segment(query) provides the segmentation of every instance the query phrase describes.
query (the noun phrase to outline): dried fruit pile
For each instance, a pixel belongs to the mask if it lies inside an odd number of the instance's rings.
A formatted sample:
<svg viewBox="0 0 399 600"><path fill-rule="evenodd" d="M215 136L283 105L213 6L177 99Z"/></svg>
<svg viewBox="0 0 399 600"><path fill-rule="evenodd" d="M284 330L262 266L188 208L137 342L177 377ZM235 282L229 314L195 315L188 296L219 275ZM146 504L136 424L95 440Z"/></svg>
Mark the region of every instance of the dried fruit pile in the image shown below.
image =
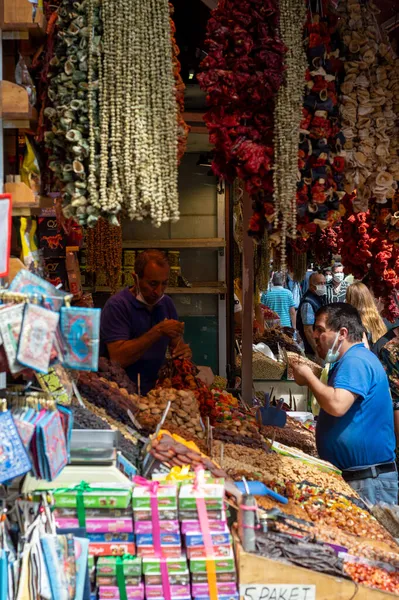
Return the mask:
<svg viewBox="0 0 399 600"><path fill-rule="evenodd" d="M255 480L263 481L266 485L272 482L282 489L291 481L299 483L306 480L327 489L331 489L349 496L354 494L352 488L340 477L329 473L323 472L316 467L293 458L272 453L266 454L264 450L255 449L231 444L224 444L224 452L223 467L231 478L237 481L244 476L250 480ZM221 442L214 442L214 448L215 456L220 456Z"/></svg>
<svg viewBox="0 0 399 600"><path fill-rule="evenodd" d="M104 357L100 357L98 369L101 374L101 378L103 378L118 384L120 388L127 390L128 394L134 394L136 391L136 386L128 376L123 368L117 362L109 360Z"/></svg>
<svg viewBox="0 0 399 600"><path fill-rule="evenodd" d="M216 477L225 477L226 473L215 464L212 460L189 447L184 444L177 441L171 436L163 432L161 432L157 439L152 439L150 454L171 468L174 466L182 467L189 464L193 469L197 466L202 466L205 470L209 471Z"/></svg>
<svg viewBox="0 0 399 600"><path fill-rule="evenodd" d="M140 424L150 429L155 429L161 419L163 413L169 401L171 405L165 423L166 427L170 423L177 426L201 439L205 436L200 420L200 415L197 401L193 392L189 390L178 390L171 388L158 388L149 392L147 396L142 396L134 395L133 399L139 411L137 417Z"/></svg>
<svg viewBox="0 0 399 600"><path fill-rule="evenodd" d="M389 544L393 549L397 549L397 545L387 532L372 515L352 502L348 499L336 493L338 489L333 487L327 490L311 486L288 483L286 489L286 493L288 497L292 498L303 506L312 521L334 526L348 533L370 539L383 541ZM353 497L354 492L350 491Z"/></svg>
<svg viewBox="0 0 399 600"><path fill-rule="evenodd" d="M124 387L119 387L116 382L111 382L104 378L100 377L98 373L90 372L79 372L78 389L84 398L94 405L104 409L108 415L116 421L127 425L131 425L131 421L128 415L129 410L134 414L138 412L135 397L129 393Z"/></svg>
<svg viewBox="0 0 399 600"><path fill-rule="evenodd" d="M310 455L311 456L318 457L315 439L315 435L295 419L291 417L287 416L287 421L284 428L262 427L262 434L269 439L274 439L278 442L291 447L296 448Z"/></svg>
<svg viewBox="0 0 399 600"><path fill-rule="evenodd" d="M209 389L201 380L196 377L198 371L195 365L189 359L174 359L167 362L160 373L157 387L168 388L173 388L179 390L192 390L198 401L200 413L203 419L209 417L212 425L215 417L215 400L213 394Z"/></svg>
<svg viewBox="0 0 399 600"><path fill-rule="evenodd" d="M344 570L356 583L360 583L370 587L379 589L388 592L399 594L399 573L389 571L381 567L368 565L369 564L345 562L344 566Z"/></svg>

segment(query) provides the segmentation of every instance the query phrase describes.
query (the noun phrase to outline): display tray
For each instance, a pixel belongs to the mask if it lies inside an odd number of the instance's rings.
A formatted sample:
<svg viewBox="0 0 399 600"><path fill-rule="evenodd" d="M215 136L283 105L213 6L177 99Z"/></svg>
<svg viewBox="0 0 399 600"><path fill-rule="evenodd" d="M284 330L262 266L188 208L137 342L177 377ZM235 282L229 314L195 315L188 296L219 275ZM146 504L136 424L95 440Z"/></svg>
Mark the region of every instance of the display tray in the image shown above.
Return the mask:
<svg viewBox="0 0 399 600"><path fill-rule="evenodd" d="M357 584L349 580L320 573L307 569L249 553L244 552L237 538L235 538L235 550L240 589L240 600L254 600L287 597L287 593L281 597L282 588L289 587L288 597L297 600L348 600L352 598L359 600L387 600L399 597L395 594L381 591ZM310 589L304 589L315 586L314 592ZM292 593L292 586L296 587ZM263 591L259 586L264 586Z"/></svg>

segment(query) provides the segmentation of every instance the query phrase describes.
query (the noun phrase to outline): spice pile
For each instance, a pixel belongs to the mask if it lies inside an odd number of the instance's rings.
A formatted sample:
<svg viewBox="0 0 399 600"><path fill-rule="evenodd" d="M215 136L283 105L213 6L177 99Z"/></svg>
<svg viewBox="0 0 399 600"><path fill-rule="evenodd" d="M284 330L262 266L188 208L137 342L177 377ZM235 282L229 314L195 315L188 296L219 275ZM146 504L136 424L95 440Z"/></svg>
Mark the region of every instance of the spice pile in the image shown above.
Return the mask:
<svg viewBox="0 0 399 600"><path fill-rule="evenodd" d="M380 566L369 565L361 562L354 562L354 563L345 561L344 566L344 570L356 583L360 583L370 587L379 589L388 592L399 594L399 573L390 571Z"/></svg>

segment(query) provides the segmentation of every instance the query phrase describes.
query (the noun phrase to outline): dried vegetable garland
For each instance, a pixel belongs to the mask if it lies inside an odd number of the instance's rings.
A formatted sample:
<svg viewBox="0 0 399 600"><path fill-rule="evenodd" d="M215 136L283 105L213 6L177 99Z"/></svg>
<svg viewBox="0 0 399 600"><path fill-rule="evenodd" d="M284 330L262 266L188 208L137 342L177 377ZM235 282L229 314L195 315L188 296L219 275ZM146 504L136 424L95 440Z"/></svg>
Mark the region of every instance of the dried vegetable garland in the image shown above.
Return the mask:
<svg viewBox="0 0 399 600"><path fill-rule="evenodd" d="M101 215L117 226L117 214L124 208L131 219L142 219L148 215L156 227L166 221L178 219L177 166L185 150L188 128L182 117L184 106L184 86L180 74L179 52L174 39L174 26L167 0L150 0L143 5L137 0L86 0L81 3L63 0L58 12L57 33L53 57L50 63L48 98L50 105L46 108L47 128L45 139L49 155L49 167L54 172L58 187L63 193L64 211L67 217L74 217L79 223L94 226Z"/></svg>
<svg viewBox="0 0 399 600"><path fill-rule="evenodd" d="M297 229L304 238L316 232L318 227L323 229L331 226L340 219L339 201L344 195L344 173L345 159L343 155L342 146L345 140L340 128L339 117L337 83L337 75L342 67L342 62L339 58L339 38L336 31L336 18L326 11L323 16L311 12L308 16L306 27L306 43L309 66L307 74L306 90L300 136L299 155L299 166L301 175L297 193Z"/></svg>
<svg viewBox="0 0 399 600"><path fill-rule="evenodd" d="M108 285L114 293L119 286L119 281L122 262L122 230L120 226L110 224L108 220L100 217L97 222L96 227L88 228L86 235L87 259L87 271L97 274L101 272L106 273Z"/></svg>
<svg viewBox="0 0 399 600"><path fill-rule="evenodd" d="M381 298L384 303L383 316L392 320L399 317L399 308L396 300L399 288L399 246L388 240L386 220L376 221L370 210L363 212L354 212L353 197L345 196L343 203L345 213L342 219L342 244L340 249L342 260L347 272L352 274L356 279L364 279L372 289L376 298Z"/></svg>
<svg viewBox="0 0 399 600"><path fill-rule="evenodd" d="M181 65L178 58L180 51L177 45L175 37L176 29L173 19L174 8L172 4L169 2L171 36L173 55L173 68L175 83L175 90L177 106L178 132L178 163L180 164L182 158L186 150L187 144L187 140L190 128L185 121L183 116L184 112L184 96L185 86L181 74Z"/></svg>
<svg viewBox="0 0 399 600"><path fill-rule="evenodd" d="M307 60L303 44L303 32L306 16L306 9L303 0L280 0L280 31L282 39L288 49L285 59L286 68L285 81L278 92L274 116L274 177L275 227L281 222L281 269L286 270L286 235L296 237L296 197L298 162L299 133L302 116L302 111Z"/></svg>
<svg viewBox="0 0 399 600"><path fill-rule="evenodd" d="M212 166L215 174L229 181L237 177L242 179L254 205L254 214L249 227L251 233L260 237L268 224L272 223L274 216L272 171L273 145L273 114L274 98L283 81L285 48L279 37L277 27L279 15L278 2L274 0L246 0L221 0L208 21L206 43L208 47L208 55L202 63L202 72L198 77L201 88L207 92L207 101L210 109L205 116L211 142L215 147L214 158Z"/></svg>
<svg viewBox="0 0 399 600"><path fill-rule="evenodd" d="M399 63L378 27L375 15L379 12L373 2L358 3L353 0L348 0L339 4L338 9L341 19L341 34L346 50L345 75L341 88L341 117L343 118L347 167L345 173L346 191L351 194L356 188L356 198L353 204L355 211L366 212L370 198L376 198L377 202L385 203L387 199L393 198L399 177L399 144L398 129Z"/></svg>
<svg viewBox="0 0 399 600"><path fill-rule="evenodd" d="M49 168L54 174L58 186L63 192L63 200L65 217L73 217L81 224L86 223L88 202L88 168L90 152L90 135L88 79L89 62L91 63L94 75L100 44L100 8L97 0L71 4L68 0L64 0L58 9L57 31L53 57L50 62L48 77L48 98L51 105L46 107L44 114L47 120L47 131L43 134L49 158ZM89 49L89 20L91 24L92 43Z"/></svg>

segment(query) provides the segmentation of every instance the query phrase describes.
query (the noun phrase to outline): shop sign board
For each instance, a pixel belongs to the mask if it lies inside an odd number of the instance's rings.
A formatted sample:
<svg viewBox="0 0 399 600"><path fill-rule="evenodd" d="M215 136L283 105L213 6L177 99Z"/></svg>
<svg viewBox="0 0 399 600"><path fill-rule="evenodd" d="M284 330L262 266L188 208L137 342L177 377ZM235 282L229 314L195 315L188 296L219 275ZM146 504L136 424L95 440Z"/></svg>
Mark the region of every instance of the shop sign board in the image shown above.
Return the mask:
<svg viewBox="0 0 399 600"><path fill-rule="evenodd" d="M290 584L274 583L272 584L244 584L240 585L240 598L243 600L316 600L316 585L296 584Z"/></svg>

